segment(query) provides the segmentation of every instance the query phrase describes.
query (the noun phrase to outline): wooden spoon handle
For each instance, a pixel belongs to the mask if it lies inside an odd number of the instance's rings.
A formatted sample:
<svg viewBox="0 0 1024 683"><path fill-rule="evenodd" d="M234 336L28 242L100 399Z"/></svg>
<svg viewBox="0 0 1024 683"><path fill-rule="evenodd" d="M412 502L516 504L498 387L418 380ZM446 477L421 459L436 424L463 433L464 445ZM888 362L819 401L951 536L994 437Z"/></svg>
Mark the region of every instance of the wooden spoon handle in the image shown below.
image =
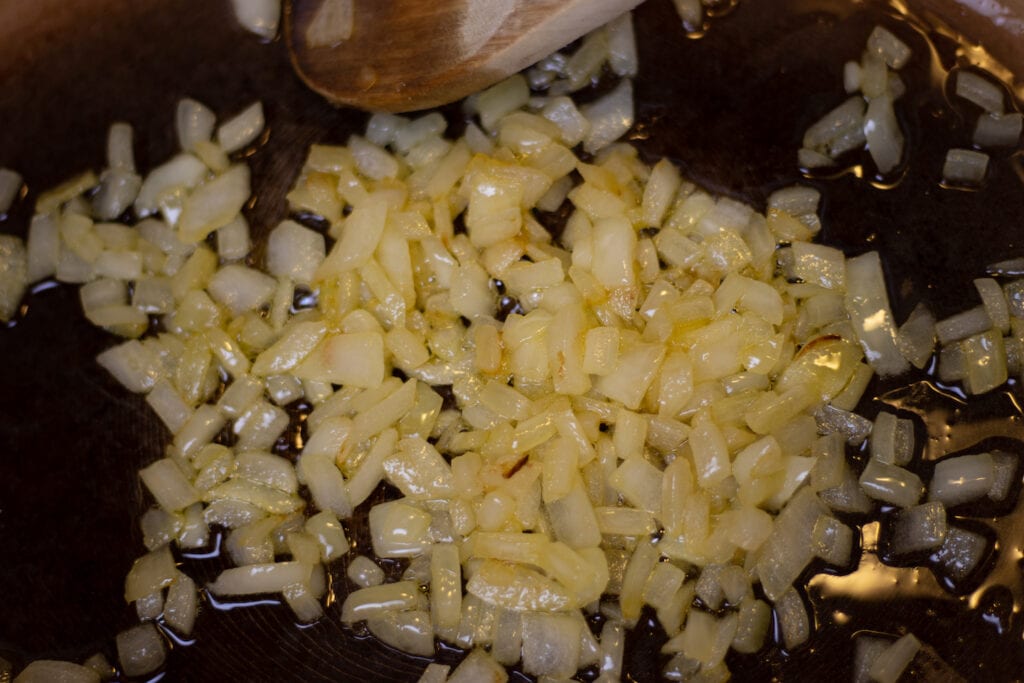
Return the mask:
<svg viewBox="0 0 1024 683"><path fill-rule="evenodd" d="M295 68L308 85L335 103L373 110L405 111L436 106L462 98L526 67L638 4L642 0L354 0L352 36L334 46L310 47L305 36L322 0L293 0L285 15L285 31Z"/></svg>

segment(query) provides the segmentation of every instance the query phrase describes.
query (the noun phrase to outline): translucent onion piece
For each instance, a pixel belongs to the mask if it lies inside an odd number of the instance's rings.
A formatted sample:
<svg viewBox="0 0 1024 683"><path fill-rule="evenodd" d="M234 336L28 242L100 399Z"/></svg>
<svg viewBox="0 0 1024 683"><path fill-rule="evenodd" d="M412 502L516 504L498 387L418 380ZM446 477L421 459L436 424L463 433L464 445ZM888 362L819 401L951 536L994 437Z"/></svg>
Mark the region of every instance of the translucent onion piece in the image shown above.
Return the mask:
<svg viewBox="0 0 1024 683"><path fill-rule="evenodd" d="M975 455L969 455L946 458L937 462L929 488L929 499L938 501L949 507L985 497L989 494L994 482L994 466L992 457L988 452Z"/></svg>
<svg viewBox="0 0 1024 683"><path fill-rule="evenodd" d="M262 103L257 101L235 116L222 124L217 130L217 142L224 152L229 154L245 147L254 141L264 129L265 121Z"/></svg>
<svg viewBox="0 0 1024 683"><path fill-rule="evenodd" d="M1002 114L1004 110L1004 94L1000 87L991 81L974 72L960 69L956 73L955 94L974 103L989 113Z"/></svg>
<svg viewBox="0 0 1024 683"><path fill-rule="evenodd" d="M267 40L273 39L277 32L281 11L281 0L232 0L236 19L243 28Z"/></svg>
<svg viewBox="0 0 1024 683"><path fill-rule="evenodd" d="M634 120L634 108L632 82L628 79L624 79L608 94L581 109L582 113L590 123L590 128L584 140L584 149L589 153L596 153L625 134L632 127Z"/></svg>
<svg viewBox="0 0 1024 683"><path fill-rule="evenodd" d="M88 667L69 662L54 660L39 659L31 662L13 679L14 683L100 683L101 677L97 672ZM1 664L0 666L0 676L5 673ZM9 677L9 671L5 674Z"/></svg>
<svg viewBox="0 0 1024 683"><path fill-rule="evenodd" d="M955 148L949 150L945 158L942 173L945 180L952 183L979 184L984 180L989 162L989 155L972 150Z"/></svg>
<svg viewBox="0 0 1024 683"><path fill-rule="evenodd" d="M881 462L875 459L871 459L861 475L859 480L862 488L866 494L872 498L903 507L910 507L919 501L924 491L924 487L917 475L903 468Z"/></svg>
<svg viewBox="0 0 1024 683"><path fill-rule="evenodd" d="M811 624L807 609L802 598L795 588L791 587L775 601L774 608L780 627L783 643L786 649L791 651L803 644L809 639L811 632Z"/></svg>
<svg viewBox="0 0 1024 683"><path fill-rule="evenodd" d="M889 31L881 26L876 26L868 37L867 49L882 56L889 67L893 69L901 69L907 62L911 56L911 51L909 47Z"/></svg>
<svg viewBox="0 0 1024 683"><path fill-rule="evenodd" d="M847 260L847 291L845 303L858 339L864 350L867 361L878 374L884 376L901 374L909 368L909 364L900 353L896 344L896 332L889 304L885 278L877 251Z"/></svg>
<svg viewBox="0 0 1024 683"><path fill-rule="evenodd" d="M951 526L947 531L946 537L941 547L931 556L931 560L936 564L942 575L949 578L958 583L965 581L978 569L988 549L989 543L985 537L977 533L960 528Z"/></svg>
<svg viewBox="0 0 1024 683"><path fill-rule="evenodd" d="M0 215L5 214L11 207L14 201L22 190L23 182L21 175L10 169L4 168L0 168Z"/></svg>
<svg viewBox="0 0 1024 683"><path fill-rule="evenodd" d="M25 246L20 238L9 235L0 235L0 322L5 322L13 318L20 305L22 297L28 286L28 255Z"/></svg>
<svg viewBox="0 0 1024 683"><path fill-rule="evenodd" d="M319 47L334 46L346 40L351 36L354 26L354 5L353 0L325 0L318 8L306 32L306 42L312 47Z"/></svg>
<svg viewBox="0 0 1024 683"><path fill-rule="evenodd" d="M864 118L863 128L868 150L879 172L885 174L895 169L902 159L904 139L894 112L891 95L886 94L870 100Z"/></svg>
<svg viewBox="0 0 1024 683"><path fill-rule="evenodd" d="M216 122L216 115L207 107L198 101L188 98L184 98L178 102L176 112L176 131L180 147L183 151L190 152L195 150L197 143L209 141L213 133Z"/></svg>
<svg viewBox="0 0 1024 683"><path fill-rule="evenodd" d="M615 74L622 77L631 77L636 76L638 69L638 60L631 12L626 12L618 18L612 21L607 25L608 45L608 57L609 65Z"/></svg>
<svg viewBox="0 0 1024 683"><path fill-rule="evenodd" d="M505 668L497 662L484 650L479 648L473 650L448 677L448 683L505 683L508 679L508 674Z"/></svg>
<svg viewBox="0 0 1024 683"><path fill-rule="evenodd" d="M151 623L145 623L121 632L116 637L118 656L124 674L132 677L144 675L154 671L163 665L166 655L166 646L163 638L155 626Z"/></svg>
<svg viewBox="0 0 1024 683"><path fill-rule="evenodd" d="M985 114L978 117L972 138L973 143L983 148L1002 147L1015 147L1018 143L1024 123L1024 115L1018 112L1003 114Z"/></svg>
<svg viewBox="0 0 1024 683"><path fill-rule="evenodd" d="M908 633L880 652L875 658L870 668L869 673L870 679L879 683L896 683L906 668L914 658L921 646L920 641L912 634Z"/></svg>
<svg viewBox="0 0 1024 683"><path fill-rule="evenodd" d="M899 555L907 555L923 551L933 550L942 545L947 533L946 509L941 502L935 501L907 508L897 513L893 525L891 545L892 551Z"/></svg>

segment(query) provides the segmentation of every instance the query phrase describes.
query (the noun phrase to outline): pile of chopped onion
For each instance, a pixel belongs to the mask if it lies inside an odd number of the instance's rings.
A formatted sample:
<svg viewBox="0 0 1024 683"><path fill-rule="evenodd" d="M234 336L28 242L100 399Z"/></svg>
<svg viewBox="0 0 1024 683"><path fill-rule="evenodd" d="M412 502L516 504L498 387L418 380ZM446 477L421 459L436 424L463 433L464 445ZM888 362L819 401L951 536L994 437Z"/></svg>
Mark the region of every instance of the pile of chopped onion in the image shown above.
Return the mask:
<svg viewBox="0 0 1024 683"><path fill-rule="evenodd" d="M845 568L854 556L854 531L839 516L872 511L872 499L901 508L891 532L900 552L936 552L937 561L969 574L979 546L946 522L945 506L1007 493L1015 469L993 453L940 462L924 504L925 486L912 470L913 427L886 413L872 423L853 413L873 375L899 374L930 355L932 337L958 347L968 388L985 391L1006 380L989 360L1007 333L1021 337L1024 289L980 284L983 311L939 324L924 311L895 326L877 253L853 257L812 241L820 228L817 191L804 185L780 189L769 198L767 212L698 189L667 159L648 166L631 146L616 142L634 121L630 77L637 69L629 15L587 37L572 55L556 55L468 100L472 119L459 139L447 138L445 117L376 115L343 146L313 145L287 199L295 218L270 229L263 267L251 266L249 227L242 209L250 197L250 172L239 152L258 142L265 121L258 102L218 127L213 111L190 99L180 102L175 119L182 152L142 177L132 161L130 127L111 126L106 170L76 177L39 197L27 240L0 240L0 303L9 317L28 283L47 278L79 284L83 311L92 322L126 339L96 359L128 390L142 394L173 436L164 455L139 473L155 504L140 520L147 549L126 577L125 595L142 622L117 637L121 667L128 676L150 673L165 661L164 629L185 637L192 633L203 590L214 596L278 595L304 623L324 618L328 573L343 566L341 621L363 624L383 642L414 655L432 656L439 640L470 652L456 669L430 664L421 681L505 680L508 665L540 678L567 678L590 666L607 682L622 676L624 636L649 606L665 631L666 676L725 680L728 650L754 654L767 644L774 617L784 648L798 648L814 629L796 582L813 562ZM906 62L903 43L876 31L856 83L877 99L894 91L887 70ZM207 548L219 529L233 566L203 587L180 570L174 551ZM384 483L398 495L367 510L371 547L352 552L353 515ZM900 641L865 664L880 681L898 675L915 650ZM607 61L623 80L585 108L566 95L594 80ZM297 461L274 453L299 405L307 405ZM870 437L871 458L857 473L846 455ZM543 221L562 206L570 209L561 234L550 233ZM402 576L387 580L380 560L404 562ZM299 223L303 215L318 216L326 232ZM137 223L113 222L130 208ZM603 615L599 634L586 618Z"/></svg>

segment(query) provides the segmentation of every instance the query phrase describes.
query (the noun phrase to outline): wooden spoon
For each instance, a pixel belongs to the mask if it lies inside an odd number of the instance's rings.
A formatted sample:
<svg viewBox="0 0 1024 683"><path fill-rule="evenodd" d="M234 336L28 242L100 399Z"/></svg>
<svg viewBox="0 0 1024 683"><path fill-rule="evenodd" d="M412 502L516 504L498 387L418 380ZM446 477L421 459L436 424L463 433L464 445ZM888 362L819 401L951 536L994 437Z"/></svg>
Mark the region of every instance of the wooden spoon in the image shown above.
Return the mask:
<svg viewBox="0 0 1024 683"><path fill-rule="evenodd" d="M495 83L533 63L637 5L642 0L291 0L285 11L285 33L294 68L309 86L335 104L370 110L411 111L449 103ZM325 27L328 35L350 20L351 34L347 38L316 36ZM315 23L318 15L331 17L329 24Z"/></svg>

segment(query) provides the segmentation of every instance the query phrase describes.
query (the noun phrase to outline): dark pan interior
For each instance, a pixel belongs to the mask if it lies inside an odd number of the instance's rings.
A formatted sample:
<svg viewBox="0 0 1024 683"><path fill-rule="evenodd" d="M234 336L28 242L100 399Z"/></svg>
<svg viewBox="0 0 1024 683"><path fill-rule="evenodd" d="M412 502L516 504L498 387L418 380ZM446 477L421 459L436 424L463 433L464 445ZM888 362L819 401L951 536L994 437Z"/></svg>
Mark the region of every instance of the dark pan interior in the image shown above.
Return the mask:
<svg viewBox="0 0 1024 683"><path fill-rule="evenodd" d="M143 548L136 520L149 504L137 480L136 470L161 455L167 434L140 397L128 395L93 360L114 339L85 322L73 287L43 285L29 297L25 314L0 336L0 655L19 666L40 657L80 660L99 650L114 658L112 636L135 620L122 598L124 575ZM24 235L34 194L81 170L103 167L107 126L122 119L134 125L137 165L147 170L174 153L173 112L178 98L192 96L227 117L259 98L266 106L270 138L253 157L256 200L247 215L258 236L287 215L284 196L312 142L342 142L365 123L365 114L334 109L306 89L292 73L282 43L263 44L236 26L227 1L28 3L13 0L0 7L1 32L13 32L0 47L0 165L15 168L26 177L30 193L0 225L0 231ZM804 128L841 100L841 63L858 57L870 27L888 12L882 5L834 0L744 0L698 41L685 37L669 0L649 0L636 13L642 72L637 82L638 124L632 136L647 157L671 156L700 185L762 206L769 191L800 178L794 156ZM1024 171L1020 156L1003 155L983 192L944 191L938 184L945 149L970 139L968 120L930 82L928 63L918 62L905 74L916 109L909 116L912 168L895 188L883 190L852 174L812 181L824 189L825 241L856 253L878 247L885 256L898 321L923 299L941 316L977 304L971 283L991 260L1024 255ZM193 644L176 644L169 658L165 681L414 681L425 663L343 630L334 604L326 620L299 630L284 605L263 605L223 612L204 602ZM820 680L827 675L848 676L855 628L895 631L902 624L925 630L966 679L1009 680L1024 670L1020 617L1008 615L998 630L983 614L945 596L840 605L814 602L815 618L825 625L820 641L791 657L774 651L732 664L737 680ZM626 667L637 682L656 679L663 662L654 639L637 636L629 644ZM953 66L956 45L932 34L941 68ZM216 560L195 563L196 579L211 579L222 565ZM915 54L928 54L923 36L906 28ZM828 624L839 607L852 616L853 625ZM334 566L336 589L344 593L344 564ZM458 106L447 109L457 129Z"/></svg>

